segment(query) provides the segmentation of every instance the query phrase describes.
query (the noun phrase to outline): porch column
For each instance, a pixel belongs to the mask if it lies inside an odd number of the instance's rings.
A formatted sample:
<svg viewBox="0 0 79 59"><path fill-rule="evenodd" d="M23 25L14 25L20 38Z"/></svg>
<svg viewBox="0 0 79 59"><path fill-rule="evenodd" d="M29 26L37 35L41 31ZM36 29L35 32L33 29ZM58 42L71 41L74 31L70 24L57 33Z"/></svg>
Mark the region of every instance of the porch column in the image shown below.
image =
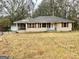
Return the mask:
<svg viewBox="0 0 79 59"><path fill-rule="evenodd" d="M19 28L17 22L16 24L16 28L18 31Z"/></svg>
<svg viewBox="0 0 79 59"><path fill-rule="evenodd" d="M36 28L38 28L38 22L36 25Z"/></svg>
<svg viewBox="0 0 79 59"><path fill-rule="evenodd" d="M41 29L42 27L42 22L41 24Z"/></svg>
<svg viewBox="0 0 79 59"><path fill-rule="evenodd" d="M26 24L26 30L27 28L27 22Z"/></svg>

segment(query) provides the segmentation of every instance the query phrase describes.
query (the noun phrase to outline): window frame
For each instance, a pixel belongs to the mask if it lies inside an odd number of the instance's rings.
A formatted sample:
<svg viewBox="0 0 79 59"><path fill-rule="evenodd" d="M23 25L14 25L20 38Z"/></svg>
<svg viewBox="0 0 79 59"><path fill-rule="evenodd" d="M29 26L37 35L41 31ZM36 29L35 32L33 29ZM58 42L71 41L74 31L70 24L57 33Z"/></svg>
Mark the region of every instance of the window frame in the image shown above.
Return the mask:
<svg viewBox="0 0 79 59"><path fill-rule="evenodd" d="M46 28L46 26L47 28L46 23L42 23L42 28Z"/></svg>
<svg viewBox="0 0 79 59"><path fill-rule="evenodd" d="M38 24L38 28L42 28L41 24L42 25L43 24L39 23Z"/></svg>
<svg viewBox="0 0 79 59"><path fill-rule="evenodd" d="M47 28L51 28L51 23L47 23Z"/></svg>
<svg viewBox="0 0 79 59"><path fill-rule="evenodd" d="M62 27L68 27L69 25L69 23L67 22L63 23L62 22Z"/></svg>

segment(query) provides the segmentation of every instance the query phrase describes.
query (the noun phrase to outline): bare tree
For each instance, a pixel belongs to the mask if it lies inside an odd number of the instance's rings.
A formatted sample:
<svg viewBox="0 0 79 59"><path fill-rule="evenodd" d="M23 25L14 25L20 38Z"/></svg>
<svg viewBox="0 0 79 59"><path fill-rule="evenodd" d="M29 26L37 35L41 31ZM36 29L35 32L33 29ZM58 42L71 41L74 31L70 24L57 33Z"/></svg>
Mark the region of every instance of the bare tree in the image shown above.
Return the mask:
<svg viewBox="0 0 79 59"><path fill-rule="evenodd" d="M28 15L28 13L30 10L29 11L30 7L28 9L28 5L29 7L30 5L32 1L32 0L0 0L0 4L1 2L5 13L9 15L12 20L19 20L27 17ZM30 1L31 1L29 4L27 3Z"/></svg>

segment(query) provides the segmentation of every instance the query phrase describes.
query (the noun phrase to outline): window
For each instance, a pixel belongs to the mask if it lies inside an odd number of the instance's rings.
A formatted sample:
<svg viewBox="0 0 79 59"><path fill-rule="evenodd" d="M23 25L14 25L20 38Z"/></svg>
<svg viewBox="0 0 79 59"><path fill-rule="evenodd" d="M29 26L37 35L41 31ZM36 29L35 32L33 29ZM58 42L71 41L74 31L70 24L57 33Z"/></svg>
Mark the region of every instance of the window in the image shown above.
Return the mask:
<svg viewBox="0 0 79 59"><path fill-rule="evenodd" d="M28 23L27 26L27 28L36 28L36 23Z"/></svg>
<svg viewBox="0 0 79 59"><path fill-rule="evenodd" d="M46 28L46 23L42 23L42 27Z"/></svg>
<svg viewBox="0 0 79 59"><path fill-rule="evenodd" d="M34 25L36 24L32 23L31 25L31 29L32 28L36 27Z"/></svg>
<svg viewBox="0 0 79 59"><path fill-rule="evenodd" d="M38 28L41 28L41 23L38 23Z"/></svg>
<svg viewBox="0 0 79 59"><path fill-rule="evenodd" d="M68 27L68 23L62 23L62 27Z"/></svg>
<svg viewBox="0 0 79 59"><path fill-rule="evenodd" d="M47 23L47 28L50 28L51 24L49 23Z"/></svg>
<svg viewBox="0 0 79 59"><path fill-rule="evenodd" d="M52 27L53 29L53 25L52 23Z"/></svg>

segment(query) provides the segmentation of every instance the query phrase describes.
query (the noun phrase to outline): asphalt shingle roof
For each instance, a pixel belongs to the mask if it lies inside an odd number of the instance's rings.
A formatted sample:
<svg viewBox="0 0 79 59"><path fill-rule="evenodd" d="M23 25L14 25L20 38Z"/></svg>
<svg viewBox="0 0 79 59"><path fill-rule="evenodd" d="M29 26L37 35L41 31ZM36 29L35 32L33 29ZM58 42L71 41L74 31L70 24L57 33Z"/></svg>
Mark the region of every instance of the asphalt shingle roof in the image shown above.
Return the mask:
<svg viewBox="0 0 79 59"><path fill-rule="evenodd" d="M75 22L67 19L66 19L53 16L38 16L40 17L33 18L29 18L18 21L14 22L15 23L53 23L66 22Z"/></svg>

